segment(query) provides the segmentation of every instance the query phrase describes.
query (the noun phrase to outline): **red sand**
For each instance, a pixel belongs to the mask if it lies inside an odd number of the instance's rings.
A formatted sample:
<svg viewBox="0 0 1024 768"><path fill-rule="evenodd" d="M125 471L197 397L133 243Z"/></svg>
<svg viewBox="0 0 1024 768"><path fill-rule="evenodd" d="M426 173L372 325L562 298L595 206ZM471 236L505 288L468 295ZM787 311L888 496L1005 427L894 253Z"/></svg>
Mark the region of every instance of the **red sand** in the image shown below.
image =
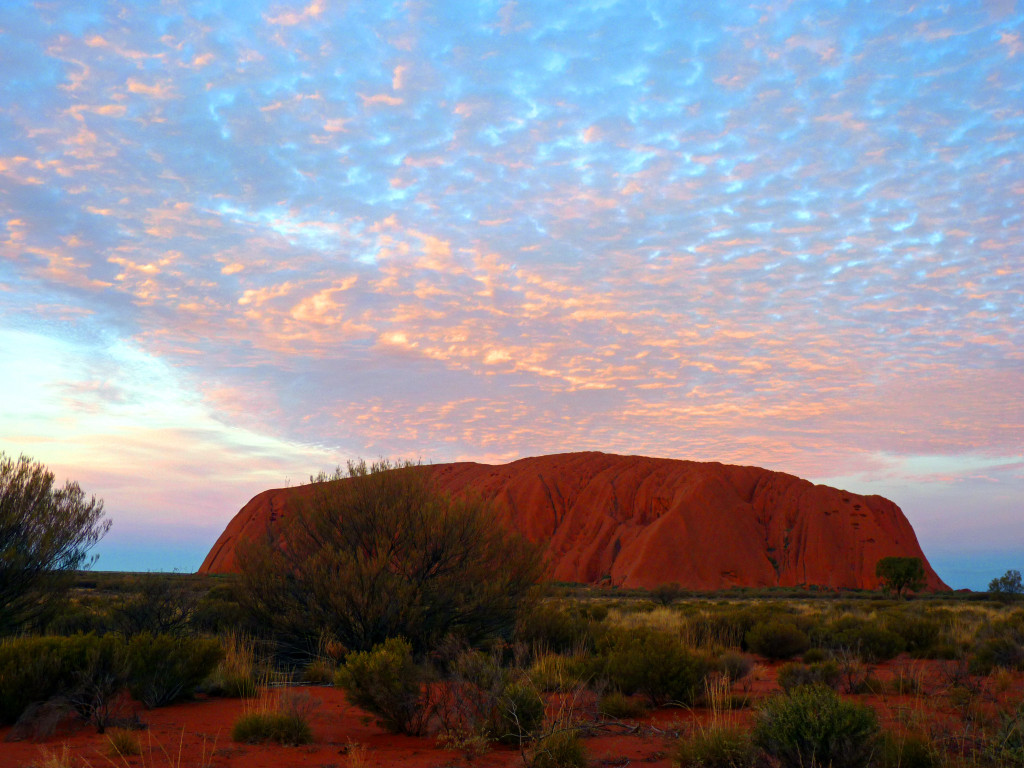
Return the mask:
<svg viewBox="0 0 1024 768"><path fill-rule="evenodd" d="M501 746L470 760L464 754L439 748L434 739L397 736L383 732L363 711L348 705L342 692L328 687L304 687L291 690L308 692L319 704L311 719L316 743L305 747L289 747L235 744L229 739L232 722L252 704L232 699L205 699L150 711L138 710L149 729L138 732L145 754L123 760L106 756L106 737L85 726L67 730L41 743L3 741L11 729L0 729L0 768L20 768L40 762L42 750L59 751L63 743L70 747L73 765L197 768L204 765L235 768L345 767L352 764L347 753L351 744L365 747L365 766L431 768L446 766L522 766L518 750ZM874 674L884 682L901 673L919 677L923 684L922 695L885 694L849 697L868 704L878 712L883 726L891 729L916 720L918 727L937 729L955 745L958 732L974 738L977 727L966 723L947 695L951 683L943 671L945 662L901 660L877 666ZM661 709L641 721L649 727L636 734L608 733L584 739L592 764L610 766L632 764L669 767L674 736L710 719L708 710ZM982 717L992 720L995 710L1007 711L1019 703L1024 685L1024 674L1016 673L1007 678L1003 691L997 688L992 678L973 678L983 689L977 699ZM749 695L752 703L777 690L775 679L779 664L759 664L751 678L733 685L733 695ZM743 723L751 721L752 708L725 713L724 717ZM624 730L622 725L605 730Z"/></svg>
<svg viewBox="0 0 1024 768"><path fill-rule="evenodd" d="M921 557L925 564L928 590L948 589L928 564L910 524L896 504L879 496L862 496L761 468L587 452L535 457L497 466L465 462L424 466L442 490L455 494L473 491L492 501L505 523L546 547L554 580L647 588L672 581L690 589L712 590L737 586L756 587L814 585L832 588L877 589L880 585L874 571L878 559L889 556ZM313 486L268 490L254 497L231 521L200 567L200 572L223 573L235 570L235 543L261 534L310 494Z"/></svg>

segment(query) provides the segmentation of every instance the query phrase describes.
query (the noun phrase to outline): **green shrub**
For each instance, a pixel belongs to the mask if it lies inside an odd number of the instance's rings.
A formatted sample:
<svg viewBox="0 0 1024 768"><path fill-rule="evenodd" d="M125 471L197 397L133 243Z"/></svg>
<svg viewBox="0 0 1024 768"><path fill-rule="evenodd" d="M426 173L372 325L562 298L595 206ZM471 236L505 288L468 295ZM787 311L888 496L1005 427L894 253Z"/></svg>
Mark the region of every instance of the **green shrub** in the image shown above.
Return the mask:
<svg viewBox="0 0 1024 768"><path fill-rule="evenodd" d="M532 747L527 757L528 765L532 768L587 768L587 757L585 748L577 732L571 728L566 730L558 730L536 741Z"/></svg>
<svg viewBox="0 0 1024 768"><path fill-rule="evenodd" d="M746 639L747 646L754 652L771 659L785 659L801 654L809 648L810 642L808 635L793 623L781 620L772 620L755 624L747 634Z"/></svg>
<svg viewBox="0 0 1024 768"><path fill-rule="evenodd" d="M224 655L206 683L205 690L210 695L232 698L252 698L258 693L255 643L252 639L239 634L229 633L222 639Z"/></svg>
<svg viewBox="0 0 1024 768"><path fill-rule="evenodd" d="M351 653L336 675L335 684L343 689L352 703L378 716L383 727L389 731L421 736L426 727L429 713L423 690L427 677L425 670L415 663L409 643L400 638L391 638L368 651Z"/></svg>
<svg viewBox="0 0 1024 768"><path fill-rule="evenodd" d="M0 723L13 724L30 704L50 699L62 690L69 689L71 672L64 655L65 643L64 638L23 638L6 640L0 643Z"/></svg>
<svg viewBox="0 0 1024 768"><path fill-rule="evenodd" d="M974 674L987 674L996 668L1016 670L1024 669L1024 647L1011 637L1005 636L996 636L981 640L975 644L970 662L970 671Z"/></svg>
<svg viewBox="0 0 1024 768"><path fill-rule="evenodd" d="M633 719L641 717L649 711L649 707L643 700L615 691L609 691L599 698L598 711L601 715L617 719Z"/></svg>
<svg viewBox="0 0 1024 768"><path fill-rule="evenodd" d="M201 639L142 633L132 638L128 646L128 657L130 669L129 689L133 697L149 708L164 706L190 696L211 673L225 654L218 641L211 639Z"/></svg>
<svg viewBox="0 0 1024 768"><path fill-rule="evenodd" d="M535 605L520 617L516 630L516 640L541 650L561 654L568 654L593 647L594 639L593 622L578 611L564 608L555 603L547 602Z"/></svg>
<svg viewBox="0 0 1024 768"><path fill-rule="evenodd" d="M771 756L788 766L830 766L834 768L865 768L868 764L878 736L878 723L873 711L864 706L841 700L833 690L819 686L797 688L793 693L774 697L763 703L755 715L754 742Z"/></svg>
<svg viewBox="0 0 1024 768"><path fill-rule="evenodd" d="M681 768L754 768L759 764L759 751L753 742L750 732L739 727L714 725L694 731L686 738L679 742L674 758L673 763Z"/></svg>
<svg viewBox="0 0 1024 768"><path fill-rule="evenodd" d="M999 726L990 738L985 746L985 752L995 765L1020 768L1024 766L1024 703L1013 713L1001 713Z"/></svg>
<svg viewBox="0 0 1024 768"><path fill-rule="evenodd" d="M284 745L304 745L312 742L312 732L307 720L297 714L274 711L252 711L244 714L238 718L232 726L231 737L233 741L251 744L267 742L274 742Z"/></svg>
<svg viewBox="0 0 1024 768"><path fill-rule="evenodd" d="M788 663L779 668L777 679L778 684L784 691L789 692L801 686L820 685L837 690L841 681L841 672L839 666L834 662L828 661L809 665L798 663Z"/></svg>
<svg viewBox="0 0 1024 768"><path fill-rule="evenodd" d="M816 647L812 647L803 654L802 659L805 664L811 664L823 662L829 660L829 655L827 651L821 648Z"/></svg>
<svg viewBox="0 0 1024 768"><path fill-rule="evenodd" d="M526 740L543 725L545 710L545 704L537 690L531 685L525 682L516 682L507 686L498 699L499 727L495 735L498 740L504 743L519 744Z"/></svg>
<svg viewBox="0 0 1024 768"><path fill-rule="evenodd" d="M717 663L718 670L733 682L744 679L749 675L753 668L753 661L749 656L731 651L727 651L719 656Z"/></svg>
<svg viewBox="0 0 1024 768"><path fill-rule="evenodd" d="M836 647L850 649L867 663L876 663L892 659L905 649L905 641L899 634L868 622L864 622L858 627L841 631L834 635L833 640Z"/></svg>
<svg viewBox="0 0 1024 768"><path fill-rule="evenodd" d="M888 629L898 634L903 638L905 649L908 653L917 658L926 658L939 640L940 628L938 622L930 618L915 616L905 616L901 615L893 618L889 623Z"/></svg>
<svg viewBox="0 0 1024 768"><path fill-rule="evenodd" d="M692 704L703 690L703 681L714 666L708 659L693 652L674 634L650 630L642 631L633 630L628 632L616 632L608 637L596 662L598 669L614 688L625 694L642 693L656 706L671 702L687 705Z"/></svg>
<svg viewBox="0 0 1024 768"><path fill-rule="evenodd" d="M878 746L877 752L872 764L878 768L941 768L943 762L941 754L927 737L917 734L896 734L889 732L885 732Z"/></svg>

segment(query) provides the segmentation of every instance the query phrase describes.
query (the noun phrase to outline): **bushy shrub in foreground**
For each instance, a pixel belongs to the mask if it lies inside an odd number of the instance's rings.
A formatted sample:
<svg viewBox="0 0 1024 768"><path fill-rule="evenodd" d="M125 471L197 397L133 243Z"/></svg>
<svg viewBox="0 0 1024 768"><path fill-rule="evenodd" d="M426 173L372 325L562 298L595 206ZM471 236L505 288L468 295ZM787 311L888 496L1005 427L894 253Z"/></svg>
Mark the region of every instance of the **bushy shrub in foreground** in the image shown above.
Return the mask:
<svg viewBox="0 0 1024 768"><path fill-rule="evenodd" d="M602 643L596 663L597 670L612 687L625 694L640 693L648 697L652 704L658 706L671 702L688 705L693 703L702 691L704 680L713 667L711 660L694 652L672 633L649 630L645 631L634 631L610 633Z"/></svg>
<svg viewBox="0 0 1024 768"><path fill-rule="evenodd" d="M272 742L292 746L306 744L312 742L312 733L308 722L300 716L293 713L273 711L255 711L243 714L233 725L231 735L233 741L252 744L266 742Z"/></svg>
<svg viewBox="0 0 1024 768"><path fill-rule="evenodd" d="M557 730L537 740L532 747L527 757L527 763L530 768L587 768L587 755L584 745L577 732L571 729L565 730Z"/></svg>
<svg viewBox="0 0 1024 768"><path fill-rule="evenodd" d="M27 638L3 641L0 645L0 723L13 724L31 703L48 700L70 684L70 671L64 659L64 639L47 637L43 638Z"/></svg>
<svg viewBox="0 0 1024 768"><path fill-rule="evenodd" d="M779 668L777 679L778 684L784 691L789 692L801 686L816 685L822 685L834 690L838 689L841 679L841 671L838 665L832 661L825 661L812 664L788 663Z"/></svg>
<svg viewBox="0 0 1024 768"><path fill-rule="evenodd" d="M785 659L801 654L810 647L810 640L807 634L793 623L782 620L772 620L755 624L748 632L746 636L746 643L751 651L772 659Z"/></svg>
<svg viewBox="0 0 1024 768"><path fill-rule="evenodd" d="M792 694L773 697L760 706L755 719L754 740L765 752L787 766L830 766L834 768L866 768L876 745L879 729L875 714L868 707L843 700L832 690L819 686L797 688Z"/></svg>
<svg viewBox="0 0 1024 768"><path fill-rule="evenodd" d="M389 731L417 735L424 733L430 711L422 688L427 680L426 672L414 661L410 644L402 638L391 638L367 651L351 653L336 675L335 684L344 690L352 703L378 716L383 727Z"/></svg>
<svg viewBox="0 0 1024 768"><path fill-rule="evenodd" d="M697 767L702 768L754 768L758 765L760 754L749 731L733 726L712 726L700 728L679 742L674 759L674 764L683 768Z"/></svg>
<svg viewBox="0 0 1024 768"><path fill-rule="evenodd" d="M219 642L212 639L201 639L142 633L132 638L128 646L128 658L130 669L129 689L133 697L149 708L165 706L183 698L189 697L210 674L225 654Z"/></svg>
<svg viewBox="0 0 1024 768"><path fill-rule="evenodd" d="M943 764L942 756L926 736L915 734L895 734L887 731L883 736L878 745L877 752L871 764L879 768L940 768Z"/></svg>

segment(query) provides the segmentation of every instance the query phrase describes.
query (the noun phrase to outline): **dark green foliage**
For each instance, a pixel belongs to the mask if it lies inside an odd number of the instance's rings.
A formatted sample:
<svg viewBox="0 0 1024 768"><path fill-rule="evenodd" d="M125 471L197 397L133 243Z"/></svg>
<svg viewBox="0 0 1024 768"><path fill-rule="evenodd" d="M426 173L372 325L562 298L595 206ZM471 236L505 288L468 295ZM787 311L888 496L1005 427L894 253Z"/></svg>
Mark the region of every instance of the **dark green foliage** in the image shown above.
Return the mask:
<svg viewBox="0 0 1024 768"><path fill-rule="evenodd" d="M71 680L71 670L65 659L65 640L46 636L45 638L27 638L3 641L0 645L0 724L13 724L30 704L45 701L70 688Z"/></svg>
<svg viewBox="0 0 1024 768"><path fill-rule="evenodd" d="M731 682L735 682L744 679L749 675L753 668L753 660L749 656L732 651L726 651L720 655L717 661L717 665L718 669L722 674L726 675Z"/></svg>
<svg viewBox="0 0 1024 768"><path fill-rule="evenodd" d="M972 674L987 674L996 668L1015 670L1024 669L1024 647L1010 636L997 636L980 640L975 644L970 661L970 670Z"/></svg>
<svg viewBox="0 0 1024 768"><path fill-rule="evenodd" d="M267 742L273 742L288 746L296 746L311 743L313 739L311 728L307 720L299 714L274 711L255 711L244 714L234 723L231 733L232 741L251 744Z"/></svg>
<svg viewBox="0 0 1024 768"><path fill-rule="evenodd" d="M939 622L929 617L900 615L888 622L888 629L898 634L903 638L905 650L916 658L928 658L939 640L940 628Z"/></svg>
<svg viewBox="0 0 1024 768"><path fill-rule="evenodd" d="M879 730L877 720L872 710L859 704L844 701L832 690L819 686L796 688L792 694L773 697L762 704L756 714L754 733L755 743L785 766L830 766L834 768L866 768L874 750Z"/></svg>
<svg viewBox="0 0 1024 768"><path fill-rule="evenodd" d="M793 623L783 620L773 620L756 624L746 634L746 643L751 651L772 659L785 659L801 654L809 648L810 642L808 635Z"/></svg>
<svg viewBox="0 0 1024 768"><path fill-rule="evenodd" d="M70 688L62 692L85 721L95 726L100 734L120 714L124 703L121 695L129 683L131 670L126 645L122 637L115 635L79 635L65 639L65 663L70 674Z"/></svg>
<svg viewBox="0 0 1024 768"><path fill-rule="evenodd" d="M363 463L349 465L348 477L320 478L311 487L307 503L293 511L262 539L239 547L240 597L253 615L291 642L312 644L324 629L351 650L367 650L391 637L407 637L420 655L438 644L445 635L456 634L472 645L492 637L510 638L519 607L544 572L539 548L496 524L492 509L479 498L451 498L436 490L425 467L380 463L368 467Z"/></svg>
<svg viewBox="0 0 1024 768"><path fill-rule="evenodd" d="M249 613L241 604L237 595L237 586L233 584L217 584L197 602L192 613L191 626L196 630L213 633L224 633L230 631L246 631L252 633L257 627L250 626Z"/></svg>
<svg viewBox="0 0 1024 768"><path fill-rule="evenodd" d="M754 768L759 764L760 752L754 743L750 732L741 728L732 726L712 726L695 731L678 743L674 763L682 768Z"/></svg>
<svg viewBox="0 0 1024 768"><path fill-rule="evenodd" d="M691 705L703 690L704 679L713 668L711 661L693 652L675 634L650 630L632 630L610 633L600 644L595 671L614 688L625 694L640 693L648 697L652 704L659 706L670 702Z"/></svg>
<svg viewBox="0 0 1024 768"><path fill-rule="evenodd" d="M676 602L684 596L685 590L676 582L660 584L650 590L651 599L664 606L669 606Z"/></svg>
<svg viewBox="0 0 1024 768"><path fill-rule="evenodd" d="M1019 570L1008 570L1004 575L991 581L988 588L991 595L997 599L1008 602L1020 598L1024 593L1024 581Z"/></svg>
<svg viewBox="0 0 1024 768"><path fill-rule="evenodd" d="M861 626L840 632L833 636L834 647L848 649L855 653L864 661L868 663L876 663L894 658L905 649L904 639L898 634L869 622L864 622Z"/></svg>
<svg viewBox="0 0 1024 768"><path fill-rule="evenodd" d="M561 653L568 653L593 647L595 632L595 620L590 619L581 611L565 607L553 602L543 602L533 606L521 616L516 628L515 639L537 649Z"/></svg>
<svg viewBox="0 0 1024 768"><path fill-rule="evenodd" d="M1000 714L1000 724L985 746L985 752L995 765L1008 768L1024 768L1024 703L1014 712Z"/></svg>
<svg viewBox="0 0 1024 768"><path fill-rule="evenodd" d="M921 559L916 557L886 557L880 559L876 564L875 574L881 581L885 589L896 593L898 599L905 590L918 591L925 585L926 579L924 567Z"/></svg>
<svg viewBox="0 0 1024 768"><path fill-rule="evenodd" d="M139 574L134 585L134 589L114 607L111 618L120 632L129 637L139 633L165 634L178 633L186 630L200 597L185 580L168 578L167 574Z"/></svg>
<svg viewBox="0 0 1024 768"><path fill-rule="evenodd" d="M817 663L829 660L829 653L822 648L812 647L805 652L802 657L804 664L810 664Z"/></svg>
<svg viewBox="0 0 1024 768"><path fill-rule="evenodd" d="M825 661L809 665L797 663L788 663L780 667L777 676L777 682L784 691L789 692L801 686L821 685L837 691L841 681L841 672L839 667L834 661Z"/></svg>
<svg viewBox="0 0 1024 768"><path fill-rule="evenodd" d="M599 698L598 710L601 715L617 719L632 719L641 717L649 711L649 707L645 701L629 696L617 691L609 691Z"/></svg>
<svg viewBox="0 0 1024 768"><path fill-rule="evenodd" d="M87 552L109 531L110 521L103 519L103 502L93 497L87 498L76 482L67 481L63 487L56 487L54 474L41 464L22 456L16 461L0 451L0 635L14 631L45 616L50 602L62 597L72 571L90 566L96 558L87 558Z"/></svg>
<svg viewBox="0 0 1024 768"><path fill-rule="evenodd" d="M585 747L577 732L573 728L563 730L556 730L536 741L529 753L527 763L530 768L586 768L588 763Z"/></svg>
<svg viewBox="0 0 1024 768"><path fill-rule="evenodd" d="M941 754L926 737L916 734L897 734L886 732L879 743L877 753L871 765L880 768L941 768L943 762Z"/></svg>
<svg viewBox="0 0 1024 768"><path fill-rule="evenodd" d="M542 726L544 720L545 706L543 699L534 687L523 681L509 684L504 690L498 700L499 726L495 734L496 738L504 743L519 744L526 740Z"/></svg>
<svg viewBox="0 0 1024 768"><path fill-rule="evenodd" d="M410 644L401 638L391 638L368 651L351 653L339 671L334 682L346 692L350 702L378 716L383 727L389 731L417 735L424 733L430 713L423 689L428 677L424 669L414 661Z"/></svg>
<svg viewBox="0 0 1024 768"><path fill-rule="evenodd" d="M132 638L128 647L128 656L131 672L129 689L133 697L149 708L164 706L190 696L215 668L225 653L219 642L212 639L198 639L143 633Z"/></svg>

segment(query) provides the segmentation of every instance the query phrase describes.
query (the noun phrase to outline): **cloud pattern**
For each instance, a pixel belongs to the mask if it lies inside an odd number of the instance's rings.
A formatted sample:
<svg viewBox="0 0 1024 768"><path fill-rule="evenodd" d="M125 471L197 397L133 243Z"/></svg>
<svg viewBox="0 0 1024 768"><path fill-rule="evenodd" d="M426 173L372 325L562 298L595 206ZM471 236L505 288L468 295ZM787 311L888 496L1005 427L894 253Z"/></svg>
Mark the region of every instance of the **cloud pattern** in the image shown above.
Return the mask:
<svg viewBox="0 0 1024 768"><path fill-rule="evenodd" d="M195 466L196 447L247 458L254 443L291 461L382 455L495 461L560 450L594 449L757 464L820 479L897 484L893 498L922 523L956 536L960 510L906 503L930 484L966 484L989 500L992 519L1011 520L1024 486L1024 344L1024 14L1014 2L866 6L848 2L735 4L623 3L332 3L13 4L0 22L0 306L11 392L3 441L88 473L85 445L104 429L167 448L156 464ZM141 517L170 505L172 490L157 484L136 506ZM190 402L169 436L154 404L182 398ZM160 382L133 386L132 376L156 366ZM244 497L211 514L219 526ZM947 457L969 457L957 469L937 471ZM277 484L259 473L246 488Z"/></svg>

